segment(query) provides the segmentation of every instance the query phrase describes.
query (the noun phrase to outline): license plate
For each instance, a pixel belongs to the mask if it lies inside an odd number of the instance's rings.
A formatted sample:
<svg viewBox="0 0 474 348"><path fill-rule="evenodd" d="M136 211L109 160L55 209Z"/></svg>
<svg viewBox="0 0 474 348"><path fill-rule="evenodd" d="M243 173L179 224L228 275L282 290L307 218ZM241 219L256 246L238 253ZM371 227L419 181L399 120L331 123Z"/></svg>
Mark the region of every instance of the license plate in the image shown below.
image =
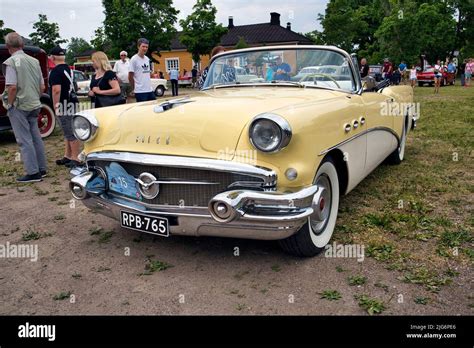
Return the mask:
<svg viewBox="0 0 474 348"><path fill-rule="evenodd" d="M157 217L121 211L121 226L125 228L147 233L164 237L169 237L169 224L168 219Z"/></svg>

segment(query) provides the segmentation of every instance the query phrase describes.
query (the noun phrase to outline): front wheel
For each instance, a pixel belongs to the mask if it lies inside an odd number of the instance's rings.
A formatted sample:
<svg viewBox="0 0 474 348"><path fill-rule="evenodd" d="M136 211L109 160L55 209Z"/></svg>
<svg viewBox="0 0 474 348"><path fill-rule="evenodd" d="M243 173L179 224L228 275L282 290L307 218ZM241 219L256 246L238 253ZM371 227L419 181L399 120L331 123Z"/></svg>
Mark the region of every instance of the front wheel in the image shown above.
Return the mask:
<svg viewBox="0 0 474 348"><path fill-rule="evenodd" d="M163 96L165 92L165 88L163 86L159 86L155 89L155 93L156 97L161 97Z"/></svg>
<svg viewBox="0 0 474 348"><path fill-rule="evenodd" d="M55 128L56 122L56 120L55 115L52 109L48 104L44 103L42 103L40 113L39 111L38 118L38 125L40 132L42 138L45 138L51 135Z"/></svg>
<svg viewBox="0 0 474 348"><path fill-rule="evenodd" d="M320 187L321 195L316 194L312 204L314 212L308 219L307 223L294 235L279 242L283 250L290 254L301 257L311 257L321 253L329 242L333 234L337 218L339 203L339 179L335 164L331 157L327 157L322 163L317 172L315 182Z"/></svg>

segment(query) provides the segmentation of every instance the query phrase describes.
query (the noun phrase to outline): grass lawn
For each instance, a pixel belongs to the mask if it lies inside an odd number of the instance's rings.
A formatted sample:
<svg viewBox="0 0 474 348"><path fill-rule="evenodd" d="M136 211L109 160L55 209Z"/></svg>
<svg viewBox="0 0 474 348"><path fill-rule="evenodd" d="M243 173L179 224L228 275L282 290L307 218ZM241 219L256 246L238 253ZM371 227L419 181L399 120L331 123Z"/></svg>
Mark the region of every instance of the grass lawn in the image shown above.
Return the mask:
<svg viewBox="0 0 474 348"><path fill-rule="evenodd" d="M417 129L409 135L405 160L400 166L382 165L359 185L356 189L342 200L335 239L339 243L359 243L365 245L366 255L386 265L387 269L399 272L399 279L404 282L418 284L433 292L439 291L441 286L449 284L458 274L457 268L471 268L474 260L473 239L474 214L472 210L473 204L473 173L472 154L474 135L474 88L443 87L440 94L434 94L432 87L415 88L415 101L420 103L421 115Z"/></svg>

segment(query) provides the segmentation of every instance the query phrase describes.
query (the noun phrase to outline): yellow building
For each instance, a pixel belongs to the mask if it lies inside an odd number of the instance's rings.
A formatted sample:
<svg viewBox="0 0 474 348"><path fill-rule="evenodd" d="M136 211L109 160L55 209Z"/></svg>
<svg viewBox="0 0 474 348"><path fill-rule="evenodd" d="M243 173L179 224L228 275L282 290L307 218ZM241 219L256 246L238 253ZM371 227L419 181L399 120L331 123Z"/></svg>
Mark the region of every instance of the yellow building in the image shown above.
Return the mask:
<svg viewBox="0 0 474 348"><path fill-rule="evenodd" d="M250 47L260 46L281 45L303 45L314 44L311 40L306 37L291 30L291 23L287 23L286 27L281 26L279 13L272 12L270 15L270 22L249 25L235 26L233 17L229 17L228 27L228 31L221 39L220 45L227 50L233 50L242 37ZM181 33L179 32L171 44L171 50L167 51L160 51L160 55L153 53L153 57L158 63L153 64L155 72L163 72L166 79L169 79L168 71L172 68L178 69L181 77L186 69L189 77L195 63L192 58L192 54L187 51L186 47L179 40ZM198 65L198 70L201 71L209 64L210 57L206 55L201 57L201 61Z"/></svg>

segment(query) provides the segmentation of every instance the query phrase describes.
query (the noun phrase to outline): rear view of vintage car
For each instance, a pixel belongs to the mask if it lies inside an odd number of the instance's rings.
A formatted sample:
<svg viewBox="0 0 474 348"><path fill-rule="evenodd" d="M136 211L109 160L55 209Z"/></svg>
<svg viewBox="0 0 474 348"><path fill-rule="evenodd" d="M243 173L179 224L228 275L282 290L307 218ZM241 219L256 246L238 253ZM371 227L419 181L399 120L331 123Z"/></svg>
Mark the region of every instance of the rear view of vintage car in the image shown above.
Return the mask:
<svg viewBox="0 0 474 348"><path fill-rule="evenodd" d="M413 125L413 93L410 87L365 84L360 78L356 61L345 52L335 47L317 46L284 46L245 49L227 52L213 58L203 90L196 97L164 102L149 102L81 112L74 117L74 130L77 137L85 142L85 159L87 166L71 180L70 187L73 195L91 209L115 219L125 228L167 237L171 235L212 236L269 240L278 240L285 251L300 256L313 256L321 252L331 239L336 223L340 197L348 193L384 160L397 164L403 161L407 136ZM243 81L236 80L236 68L245 66L259 78ZM320 67L310 74L301 74L300 82L293 79L306 67Z"/></svg>

